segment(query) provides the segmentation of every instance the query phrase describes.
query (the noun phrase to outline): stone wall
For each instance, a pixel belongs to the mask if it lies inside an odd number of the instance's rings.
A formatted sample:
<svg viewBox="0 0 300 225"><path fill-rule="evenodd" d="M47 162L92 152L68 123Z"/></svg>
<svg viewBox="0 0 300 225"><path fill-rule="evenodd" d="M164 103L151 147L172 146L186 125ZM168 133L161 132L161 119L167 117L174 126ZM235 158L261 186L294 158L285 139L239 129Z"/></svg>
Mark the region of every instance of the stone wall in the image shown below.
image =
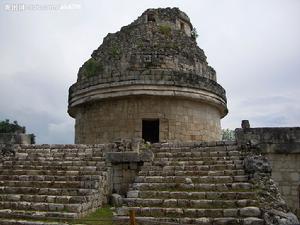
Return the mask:
<svg viewBox="0 0 300 225"><path fill-rule="evenodd" d="M211 141L220 140L221 136L220 121L221 115L217 108L204 103L177 98L141 96L139 97L130 97L112 101L102 101L86 105L86 106L77 110L76 117L75 134L76 132L75 142L84 144L87 143L106 143L114 141L117 138L142 138L142 119L159 119L160 126L159 131L159 137L160 141L170 140L183 141Z"/></svg>
<svg viewBox="0 0 300 225"><path fill-rule="evenodd" d="M270 160L272 167L272 177L279 187L281 193L293 211L300 217L300 127L283 127L281 128L255 128L235 129L237 144L244 145L250 145L262 154L264 154Z"/></svg>
<svg viewBox="0 0 300 225"><path fill-rule="evenodd" d="M284 197L288 204L294 211L298 213L298 216L300 216L300 209L299 203L300 205L300 154L280 154L268 153L267 157L271 163L272 167L272 177L279 187L280 192Z"/></svg>

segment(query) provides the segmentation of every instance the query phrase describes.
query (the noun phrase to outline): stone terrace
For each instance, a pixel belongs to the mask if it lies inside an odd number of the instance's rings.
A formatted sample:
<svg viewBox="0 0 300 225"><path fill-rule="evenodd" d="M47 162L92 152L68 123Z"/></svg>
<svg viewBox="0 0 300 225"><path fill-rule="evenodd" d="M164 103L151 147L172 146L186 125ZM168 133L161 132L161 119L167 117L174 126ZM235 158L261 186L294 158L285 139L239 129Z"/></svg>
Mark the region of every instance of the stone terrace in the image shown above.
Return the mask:
<svg viewBox="0 0 300 225"><path fill-rule="evenodd" d="M17 147L15 157L5 157L0 159L0 224L23 224L17 221L23 219L31 220L38 219L44 220L48 217L59 218L77 218L87 213L92 211L106 203L108 191L107 182L108 177L103 156L104 145L23 145ZM33 222L24 224L38 224Z"/></svg>
<svg viewBox="0 0 300 225"><path fill-rule="evenodd" d="M139 220L143 224L165 224L169 223L178 224L230 224L259 225L264 224L253 186L248 177L245 173L243 165L243 157L235 143L212 142L195 145L183 144L178 145L166 144L158 145L152 149L155 154L154 162L144 164L125 200L126 205L118 209L118 213L120 221L127 221L128 210L132 209L135 210Z"/></svg>

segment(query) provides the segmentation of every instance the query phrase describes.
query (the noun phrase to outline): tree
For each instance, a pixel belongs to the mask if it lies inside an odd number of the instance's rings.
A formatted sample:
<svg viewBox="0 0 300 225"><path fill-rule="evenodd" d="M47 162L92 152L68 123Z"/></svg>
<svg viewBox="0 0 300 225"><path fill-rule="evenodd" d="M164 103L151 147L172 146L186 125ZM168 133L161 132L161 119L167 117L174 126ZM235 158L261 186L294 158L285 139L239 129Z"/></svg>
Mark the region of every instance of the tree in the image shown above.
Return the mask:
<svg viewBox="0 0 300 225"><path fill-rule="evenodd" d="M227 141L234 141L235 139L235 134L234 130L226 129L222 129L222 140Z"/></svg>
<svg viewBox="0 0 300 225"><path fill-rule="evenodd" d="M9 119L7 119L5 120L0 122L0 133L14 133L16 132L21 133L25 133L25 127L20 126L17 121L13 121L13 123L10 123Z"/></svg>

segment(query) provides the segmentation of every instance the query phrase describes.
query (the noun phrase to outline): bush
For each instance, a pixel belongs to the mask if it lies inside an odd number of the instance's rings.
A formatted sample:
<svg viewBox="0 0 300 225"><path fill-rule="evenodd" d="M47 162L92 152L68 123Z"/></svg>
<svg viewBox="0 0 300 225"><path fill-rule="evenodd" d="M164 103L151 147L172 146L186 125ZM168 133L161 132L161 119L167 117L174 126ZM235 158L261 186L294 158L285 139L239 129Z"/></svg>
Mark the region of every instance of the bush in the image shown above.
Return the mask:
<svg viewBox="0 0 300 225"><path fill-rule="evenodd" d="M191 32L191 36L195 41L198 37L198 34L196 28L193 28Z"/></svg>
<svg viewBox="0 0 300 225"><path fill-rule="evenodd" d="M102 72L103 70L103 65L95 60L96 59L90 58L89 60L85 62L84 67L84 74L86 78L87 78L97 75L97 73Z"/></svg>

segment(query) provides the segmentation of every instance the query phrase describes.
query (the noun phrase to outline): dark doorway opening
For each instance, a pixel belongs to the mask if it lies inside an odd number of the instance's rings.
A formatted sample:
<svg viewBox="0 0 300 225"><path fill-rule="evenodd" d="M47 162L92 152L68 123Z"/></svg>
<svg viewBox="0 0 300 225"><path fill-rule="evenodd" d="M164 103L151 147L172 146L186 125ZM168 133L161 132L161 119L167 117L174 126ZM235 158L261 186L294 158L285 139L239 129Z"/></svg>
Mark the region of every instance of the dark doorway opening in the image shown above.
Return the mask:
<svg viewBox="0 0 300 225"><path fill-rule="evenodd" d="M144 119L146 120L142 120L142 138L146 141L150 142L151 143L155 143L159 142L159 119Z"/></svg>

